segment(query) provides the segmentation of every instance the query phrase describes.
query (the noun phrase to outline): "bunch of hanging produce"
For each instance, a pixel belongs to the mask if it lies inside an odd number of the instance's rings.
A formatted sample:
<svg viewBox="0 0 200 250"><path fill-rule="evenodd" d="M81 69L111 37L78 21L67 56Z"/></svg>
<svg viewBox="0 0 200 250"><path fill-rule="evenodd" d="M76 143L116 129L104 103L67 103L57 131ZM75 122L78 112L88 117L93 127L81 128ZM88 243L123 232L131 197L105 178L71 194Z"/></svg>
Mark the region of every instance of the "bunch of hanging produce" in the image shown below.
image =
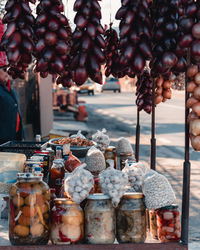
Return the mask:
<svg viewBox="0 0 200 250"><path fill-rule="evenodd" d="M188 121L190 125L190 134L191 144L193 148L197 151L200 151L200 73L197 65L190 65L187 70L187 76L189 80L187 84L187 92L191 94L187 101L187 108L191 109L191 111L188 117Z"/></svg>
<svg viewBox="0 0 200 250"><path fill-rule="evenodd" d="M105 31L105 44L106 46L104 51L106 60L106 69L105 73L106 77L107 77L112 74L115 77L120 77L118 71L119 73L119 52L118 54L119 44L118 35L116 31L112 28L112 22L109 29Z"/></svg>
<svg viewBox="0 0 200 250"><path fill-rule="evenodd" d="M26 70L27 70L28 66L32 61L32 55L34 48L34 43L33 38L34 34L33 27L35 23L35 20L32 14L31 15L32 11L29 5L29 2L33 3L37 2L34 0L8 0L5 6L6 12L2 20L3 23L8 25L3 35L0 46L1 51L5 51L6 53L8 62L10 67L8 72L12 77L13 79L18 78L24 79Z"/></svg>
<svg viewBox="0 0 200 250"><path fill-rule="evenodd" d="M152 79L148 70L145 70L141 76L139 78L138 76L138 81L136 83L137 88L136 93L137 98L136 100L136 104L138 107L139 111L143 110L149 114L151 113L152 109L152 88L153 84Z"/></svg>
<svg viewBox="0 0 200 250"><path fill-rule="evenodd" d="M141 74L145 66L147 60L151 59L152 55L151 46L151 30L152 26L149 7L150 7L149 1L145 0L141 1L137 0L121 0L122 5L121 8L117 11L116 16L116 20L121 20L119 28L120 28L120 41L119 45L120 49L120 59L119 57L120 71L123 76L128 75L129 77L133 77L137 74Z"/></svg>
<svg viewBox="0 0 200 250"><path fill-rule="evenodd" d="M178 90L184 90L185 86L185 73L180 73L179 75L175 76L173 83L172 88Z"/></svg>
<svg viewBox="0 0 200 250"><path fill-rule="evenodd" d="M52 1L48 0L41 0L37 7L36 30L35 30L37 38L36 46L35 51L36 61L36 65L35 70L40 73L41 77L47 77L49 73L52 74L62 74L65 69L65 64L68 63L68 55L70 51L70 46L69 42L71 31L67 18L61 13L65 10L62 1L63 0L56 0Z"/></svg>
<svg viewBox="0 0 200 250"><path fill-rule="evenodd" d="M155 103L156 105L162 102L164 102L168 99L171 99L172 93L171 86L172 88L172 80L168 80L168 77L165 81L165 78L161 76L160 76L156 79L155 96Z"/></svg>
<svg viewBox="0 0 200 250"><path fill-rule="evenodd" d="M179 44L181 48L191 48L191 59L193 63L200 63L200 3L199 1L189 0L191 1L182 0L182 6L181 10L183 14L180 20L180 27L182 34Z"/></svg>
<svg viewBox="0 0 200 250"><path fill-rule="evenodd" d="M77 12L74 20L76 27L72 37L73 41L72 52L72 59L71 63L72 77L73 81L78 85L82 85L87 79L89 77L94 81L98 83L102 84L102 79L101 66L105 61L105 57L103 51L101 50L105 48L105 42L103 37L104 29L100 23L101 17L101 8L97 0L90 1L92 0L76 0L74 4L74 11Z"/></svg>
<svg viewBox="0 0 200 250"><path fill-rule="evenodd" d="M181 36L182 32L181 29L181 23L179 26L180 17L184 14L180 11L182 10L180 3L182 1L166 0L154 0L152 7L152 17L154 21L153 32L153 45L154 43L153 52L153 58L150 64L152 71L152 76L157 77L160 73L160 75L169 77L171 72L178 74L185 71L186 67L186 61L184 56L186 55L186 51L184 47L181 42Z"/></svg>

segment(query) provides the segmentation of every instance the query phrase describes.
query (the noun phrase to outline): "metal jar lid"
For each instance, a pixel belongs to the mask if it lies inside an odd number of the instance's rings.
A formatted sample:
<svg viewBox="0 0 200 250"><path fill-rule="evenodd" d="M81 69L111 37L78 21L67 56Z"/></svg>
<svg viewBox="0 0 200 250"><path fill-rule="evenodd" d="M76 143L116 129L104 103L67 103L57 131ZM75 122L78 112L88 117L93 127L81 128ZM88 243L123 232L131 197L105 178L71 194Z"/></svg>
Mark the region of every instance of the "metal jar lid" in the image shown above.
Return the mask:
<svg viewBox="0 0 200 250"><path fill-rule="evenodd" d="M20 181L20 179L38 179L38 180L42 178L43 176L43 174L42 173L37 175L33 174L35 173L31 173L27 172L29 173L19 173L18 172L17 177Z"/></svg>
<svg viewBox="0 0 200 250"><path fill-rule="evenodd" d="M107 195L102 194L98 193L93 194L89 195L87 199L90 200L107 200L111 198Z"/></svg>
<svg viewBox="0 0 200 250"><path fill-rule="evenodd" d="M67 205L73 204L77 204L75 202L70 199L66 198L58 198L54 199L55 204L69 204Z"/></svg>
<svg viewBox="0 0 200 250"><path fill-rule="evenodd" d="M178 209L178 204L171 204L173 205L169 205L158 209L159 210L165 210Z"/></svg>
<svg viewBox="0 0 200 250"><path fill-rule="evenodd" d="M125 193L122 198L129 199L142 199L144 197L143 193L135 192L131 192L129 193Z"/></svg>
<svg viewBox="0 0 200 250"><path fill-rule="evenodd" d="M108 152L116 152L116 147L112 146L109 146L108 149L107 147L105 151Z"/></svg>

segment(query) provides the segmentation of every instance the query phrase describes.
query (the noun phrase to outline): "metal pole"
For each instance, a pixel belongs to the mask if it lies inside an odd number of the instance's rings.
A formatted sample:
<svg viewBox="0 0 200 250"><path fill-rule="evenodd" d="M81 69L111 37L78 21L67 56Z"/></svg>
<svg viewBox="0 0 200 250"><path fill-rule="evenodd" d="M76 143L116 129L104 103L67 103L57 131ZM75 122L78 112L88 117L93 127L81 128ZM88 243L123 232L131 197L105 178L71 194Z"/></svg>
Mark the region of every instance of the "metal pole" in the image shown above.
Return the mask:
<svg viewBox="0 0 200 250"><path fill-rule="evenodd" d="M136 136L135 151L135 156L136 162L139 162L139 155L140 139L140 112L138 108L137 109L137 119L136 132Z"/></svg>
<svg viewBox="0 0 200 250"><path fill-rule="evenodd" d="M186 106L187 99L189 98L189 94L187 91L187 86L188 80L186 77L185 88L185 160L183 166L183 180L182 199L182 209L181 228L181 240L183 244L188 244L188 240L189 222L189 213L190 195L190 168L189 149L189 123L187 122L187 118L189 113L189 109ZM188 56L187 60L189 66L190 63L190 54L188 51Z"/></svg>
<svg viewBox="0 0 200 250"><path fill-rule="evenodd" d="M152 127L151 134L151 169L156 170L156 146L155 129L155 79L153 80L152 95L152 120L151 129Z"/></svg>

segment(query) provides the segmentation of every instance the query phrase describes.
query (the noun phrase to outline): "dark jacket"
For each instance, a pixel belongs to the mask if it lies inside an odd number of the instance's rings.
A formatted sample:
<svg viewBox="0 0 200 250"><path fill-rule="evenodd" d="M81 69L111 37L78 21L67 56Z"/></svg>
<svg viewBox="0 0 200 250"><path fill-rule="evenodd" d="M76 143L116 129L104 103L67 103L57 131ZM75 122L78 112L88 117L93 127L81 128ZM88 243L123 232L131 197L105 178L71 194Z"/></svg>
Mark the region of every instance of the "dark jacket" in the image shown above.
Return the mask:
<svg viewBox="0 0 200 250"><path fill-rule="evenodd" d="M0 83L0 144L12 140L22 140L23 138L23 133L22 120L20 115L20 125L19 130L20 131L16 132L17 120L17 112L19 112L19 107L16 94L12 87L10 92L4 85Z"/></svg>

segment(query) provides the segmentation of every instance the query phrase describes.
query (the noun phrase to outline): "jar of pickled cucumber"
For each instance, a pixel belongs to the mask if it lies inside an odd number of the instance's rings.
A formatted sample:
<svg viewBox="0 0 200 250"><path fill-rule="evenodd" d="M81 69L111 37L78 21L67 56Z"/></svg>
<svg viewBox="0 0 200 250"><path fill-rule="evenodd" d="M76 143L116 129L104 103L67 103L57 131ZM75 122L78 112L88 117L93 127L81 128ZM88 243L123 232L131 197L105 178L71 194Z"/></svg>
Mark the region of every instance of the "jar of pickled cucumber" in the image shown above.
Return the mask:
<svg viewBox="0 0 200 250"><path fill-rule="evenodd" d="M113 206L112 205L110 197L106 195L102 194L92 194L88 196L88 197L86 205L84 209L85 215L85 239L87 243L92 244L110 244L114 243L115 237L115 210Z"/></svg>
<svg viewBox="0 0 200 250"><path fill-rule="evenodd" d="M157 220L157 226L158 238L162 243L165 242L169 242L180 241L181 234L181 230L180 213L178 209L178 205L174 204L173 205L167 206L156 210Z"/></svg>
<svg viewBox="0 0 200 250"><path fill-rule="evenodd" d="M52 215L51 236L51 240L53 244L73 244L78 243L82 241L84 236L84 224L83 226L84 219L83 212L80 206L74 202L68 199L64 198L58 198L54 200L55 207L52 210Z"/></svg>
<svg viewBox="0 0 200 250"><path fill-rule="evenodd" d="M16 183L11 186L10 191L9 221L9 238L12 245L44 245L48 243L49 235L49 208L50 194L48 185L42 181L43 174L35 176L34 174L30 173L18 173L18 179Z"/></svg>
<svg viewBox="0 0 200 250"><path fill-rule="evenodd" d="M116 214L116 236L119 243L142 243L145 241L146 237L146 209L143 200L143 194L141 193L125 193L125 194L122 198L118 208L117 207Z"/></svg>

